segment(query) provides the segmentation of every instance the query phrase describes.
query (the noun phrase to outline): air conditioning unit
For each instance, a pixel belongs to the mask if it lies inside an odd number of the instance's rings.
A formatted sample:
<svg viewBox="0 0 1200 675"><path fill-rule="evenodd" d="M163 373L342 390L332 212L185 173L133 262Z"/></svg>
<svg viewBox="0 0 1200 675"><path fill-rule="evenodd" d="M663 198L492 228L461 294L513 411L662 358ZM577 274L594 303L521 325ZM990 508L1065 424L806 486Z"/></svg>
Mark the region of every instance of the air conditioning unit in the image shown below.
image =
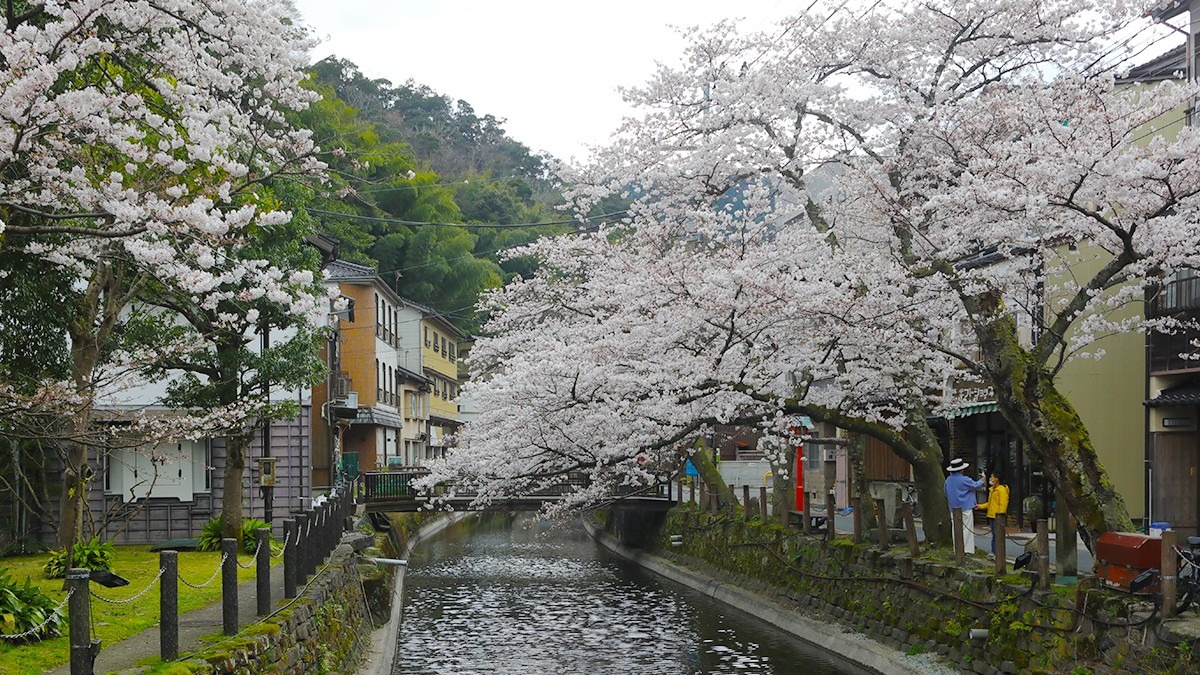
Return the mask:
<svg viewBox="0 0 1200 675"><path fill-rule="evenodd" d="M415 440L419 442L425 442L429 436L425 433L420 433L416 435Z"/></svg>
<svg viewBox="0 0 1200 675"><path fill-rule="evenodd" d="M332 395L331 398L336 399L346 399L350 394L352 386L349 378L337 377L333 379Z"/></svg>
<svg viewBox="0 0 1200 675"><path fill-rule="evenodd" d="M821 449L821 459L825 462L835 462L837 458L837 447L826 447Z"/></svg>

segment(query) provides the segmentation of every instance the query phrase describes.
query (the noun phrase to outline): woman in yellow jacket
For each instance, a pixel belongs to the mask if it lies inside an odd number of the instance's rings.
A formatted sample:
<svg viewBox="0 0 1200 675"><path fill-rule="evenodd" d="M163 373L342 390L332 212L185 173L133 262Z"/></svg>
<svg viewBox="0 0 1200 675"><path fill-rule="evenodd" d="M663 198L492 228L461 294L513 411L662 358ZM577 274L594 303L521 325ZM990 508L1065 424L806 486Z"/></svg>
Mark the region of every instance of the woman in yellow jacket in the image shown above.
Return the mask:
<svg viewBox="0 0 1200 675"><path fill-rule="evenodd" d="M992 551L988 557L994 558L998 545L1000 552L1004 552L1004 542L997 542L997 518L1004 517L1007 511L1010 492L1009 487L1003 483L1002 474L997 471L992 471L989 478L989 494L987 503L976 506L976 509L986 509L986 517L990 520L992 536Z"/></svg>

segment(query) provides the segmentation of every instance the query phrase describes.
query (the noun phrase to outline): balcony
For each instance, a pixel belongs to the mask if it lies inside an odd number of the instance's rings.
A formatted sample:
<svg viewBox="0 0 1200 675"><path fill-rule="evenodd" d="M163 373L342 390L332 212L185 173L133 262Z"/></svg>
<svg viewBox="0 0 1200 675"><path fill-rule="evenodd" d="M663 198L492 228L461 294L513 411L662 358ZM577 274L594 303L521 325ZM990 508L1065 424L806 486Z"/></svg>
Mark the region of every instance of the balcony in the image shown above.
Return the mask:
<svg viewBox="0 0 1200 675"><path fill-rule="evenodd" d="M1181 320L1200 320L1200 276L1190 269L1150 294L1146 303L1149 318L1172 317ZM1200 328L1191 327L1174 334L1151 333L1149 337L1150 371L1154 374L1200 371L1200 361L1181 358L1179 354L1196 352L1191 342L1200 338Z"/></svg>

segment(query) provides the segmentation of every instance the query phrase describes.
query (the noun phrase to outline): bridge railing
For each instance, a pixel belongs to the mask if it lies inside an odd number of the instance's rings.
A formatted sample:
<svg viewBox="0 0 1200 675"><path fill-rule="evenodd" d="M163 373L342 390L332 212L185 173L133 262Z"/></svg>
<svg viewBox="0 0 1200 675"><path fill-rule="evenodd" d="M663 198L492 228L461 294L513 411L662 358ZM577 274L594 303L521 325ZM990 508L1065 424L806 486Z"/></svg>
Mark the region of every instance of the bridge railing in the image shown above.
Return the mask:
<svg viewBox="0 0 1200 675"><path fill-rule="evenodd" d="M419 469L402 471L370 472L361 474L362 495L365 501L414 498L418 495L413 485L414 480L429 474L429 470Z"/></svg>

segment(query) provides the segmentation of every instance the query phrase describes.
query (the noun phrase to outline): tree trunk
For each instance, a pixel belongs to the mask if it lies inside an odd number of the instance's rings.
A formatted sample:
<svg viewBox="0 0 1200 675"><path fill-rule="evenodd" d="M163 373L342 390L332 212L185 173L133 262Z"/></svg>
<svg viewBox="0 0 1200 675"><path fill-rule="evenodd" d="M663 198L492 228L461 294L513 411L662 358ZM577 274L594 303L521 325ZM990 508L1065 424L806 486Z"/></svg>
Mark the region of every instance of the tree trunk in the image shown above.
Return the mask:
<svg viewBox="0 0 1200 675"><path fill-rule="evenodd" d="M1094 541L1101 533L1133 531L1133 525L1122 497L1111 482L1099 461L1086 428L1072 406L1058 390L1047 372L1036 366L1028 351L1019 345L1015 323L1009 316L990 322L978 322L976 327L985 366L994 389L1000 411L1037 460L1056 489L1056 498L1064 502L1078 521L1079 531L1089 549L1094 551Z"/></svg>
<svg viewBox="0 0 1200 675"><path fill-rule="evenodd" d="M249 445L249 435L244 429L226 434L227 453L225 460L221 517L222 521L221 529L223 538L232 538L239 542L239 548L242 539L243 491L242 483L247 450Z"/></svg>
<svg viewBox="0 0 1200 675"><path fill-rule="evenodd" d="M921 508L923 530L927 541L939 546L949 546L953 544L952 519L944 488L945 477L942 465L943 453L935 434L926 421L923 409L909 414L908 436L919 453L911 461L918 502Z"/></svg>
<svg viewBox="0 0 1200 675"><path fill-rule="evenodd" d="M699 473L699 478L717 494L722 505L736 503L736 497L731 489L725 482L713 460L713 449L698 442L690 458Z"/></svg>
<svg viewBox="0 0 1200 675"><path fill-rule="evenodd" d="M865 475L865 469L864 460L866 444L866 437L857 433L851 435L847 455L853 494L858 498L860 518L864 536L877 528L877 518L875 512L875 503L871 496Z"/></svg>

